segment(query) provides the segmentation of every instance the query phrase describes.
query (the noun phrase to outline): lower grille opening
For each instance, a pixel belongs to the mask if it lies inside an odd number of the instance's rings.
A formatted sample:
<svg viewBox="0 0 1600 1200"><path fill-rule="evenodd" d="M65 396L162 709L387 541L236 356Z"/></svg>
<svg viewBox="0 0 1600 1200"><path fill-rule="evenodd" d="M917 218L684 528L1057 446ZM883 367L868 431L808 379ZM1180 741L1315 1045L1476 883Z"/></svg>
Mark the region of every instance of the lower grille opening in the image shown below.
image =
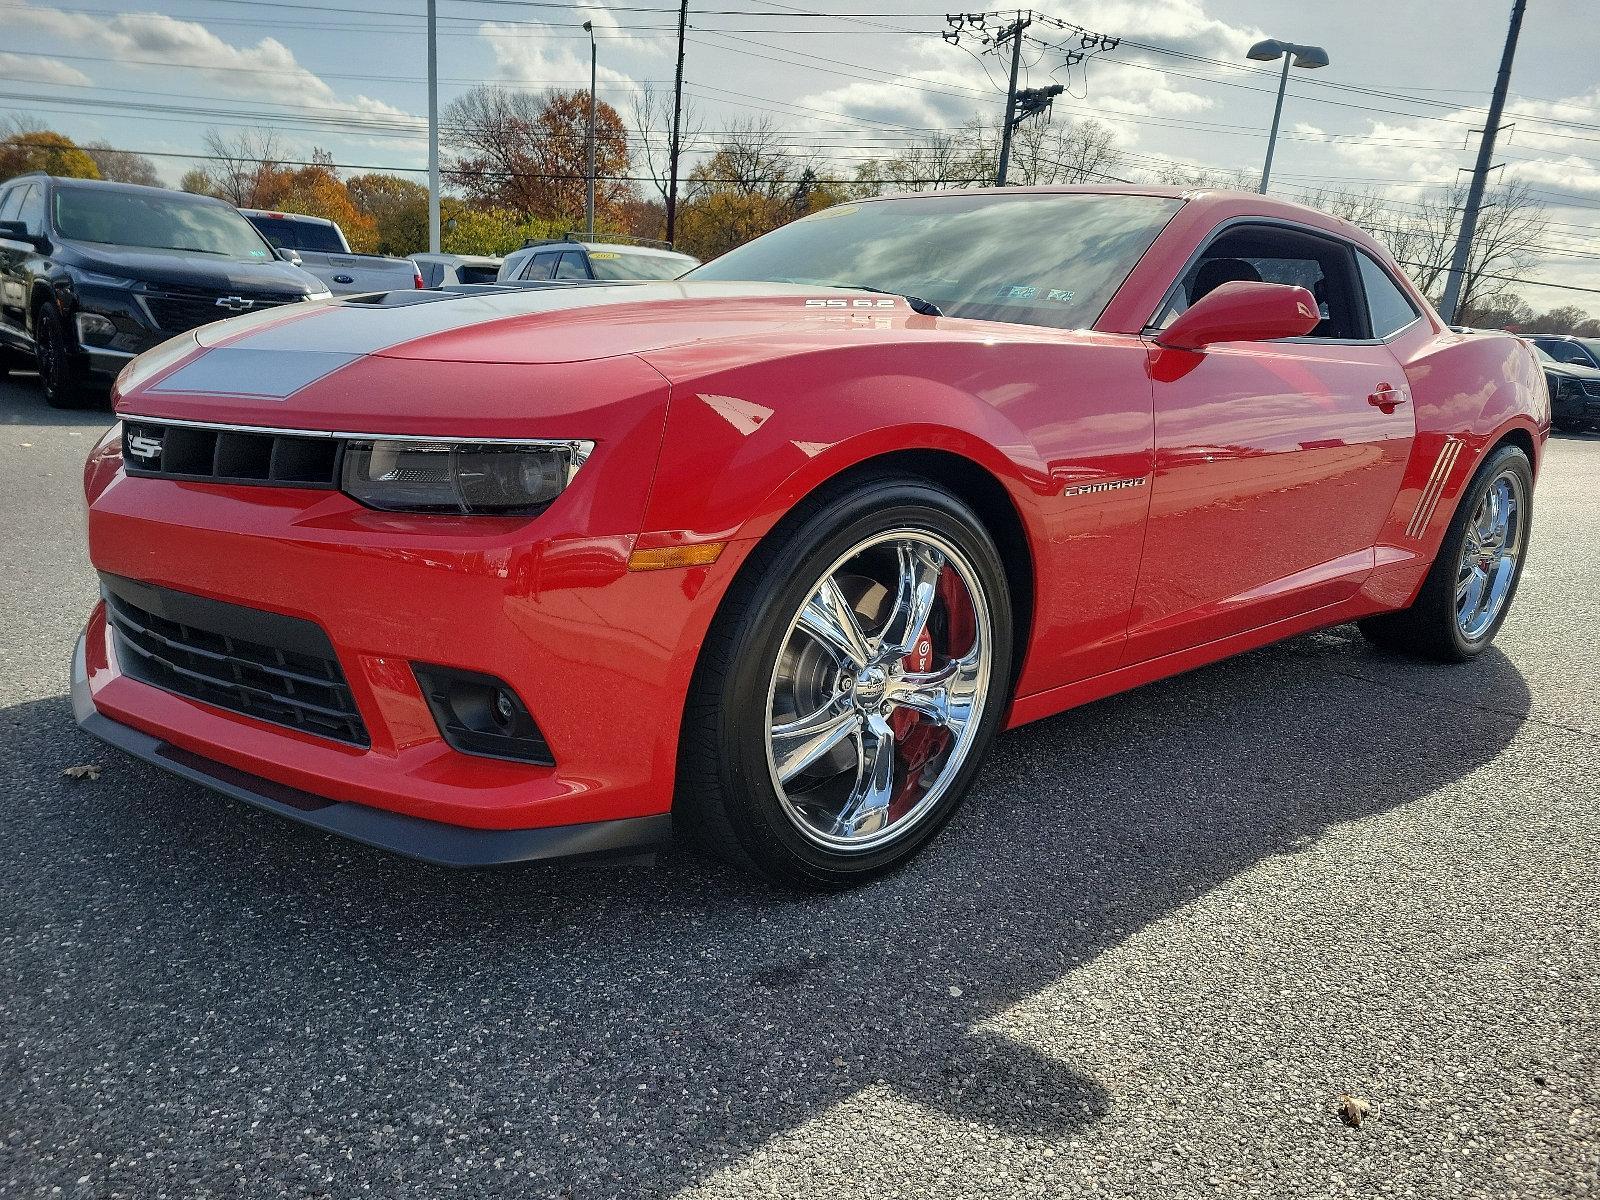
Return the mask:
<svg viewBox="0 0 1600 1200"><path fill-rule="evenodd" d="M365 748L371 743L327 635L315 623L217 601L114 576L102 575L102 589L120 666L126 675L161 689L260 720Z"/></svg>

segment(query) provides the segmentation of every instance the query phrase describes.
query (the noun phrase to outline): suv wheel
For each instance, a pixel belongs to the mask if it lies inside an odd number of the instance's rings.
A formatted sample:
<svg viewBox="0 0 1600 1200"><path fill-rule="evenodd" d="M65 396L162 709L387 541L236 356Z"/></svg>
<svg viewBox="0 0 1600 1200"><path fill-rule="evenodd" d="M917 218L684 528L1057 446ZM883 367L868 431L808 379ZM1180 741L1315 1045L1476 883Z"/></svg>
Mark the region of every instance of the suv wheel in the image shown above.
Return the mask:
<svg viewBox="0 0 1600 1200"><path fill-rule="evenodd" d="M69 409L81 407L94 403L98 396L89 374L79 359L68 330L66 320L55 303L48 301L40 309L35 323L36 353L41 385L47 402L52 408Z"/></svg>

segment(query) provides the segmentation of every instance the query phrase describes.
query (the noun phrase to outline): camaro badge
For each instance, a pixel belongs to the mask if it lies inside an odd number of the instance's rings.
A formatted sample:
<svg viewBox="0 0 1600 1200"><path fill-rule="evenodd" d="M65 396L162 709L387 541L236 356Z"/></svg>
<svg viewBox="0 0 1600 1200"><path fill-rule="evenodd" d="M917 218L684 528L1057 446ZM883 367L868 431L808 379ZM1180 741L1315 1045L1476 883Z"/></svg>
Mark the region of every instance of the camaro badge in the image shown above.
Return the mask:
<svg viewBox="0 0 1600 1200"><path fill-rule="evenodd" d="M1065 497L1072 497L1090 494L1140 487L1146 483L1146 478L1130 478L1082 485L1065 488L1061 494Z"/></svg>

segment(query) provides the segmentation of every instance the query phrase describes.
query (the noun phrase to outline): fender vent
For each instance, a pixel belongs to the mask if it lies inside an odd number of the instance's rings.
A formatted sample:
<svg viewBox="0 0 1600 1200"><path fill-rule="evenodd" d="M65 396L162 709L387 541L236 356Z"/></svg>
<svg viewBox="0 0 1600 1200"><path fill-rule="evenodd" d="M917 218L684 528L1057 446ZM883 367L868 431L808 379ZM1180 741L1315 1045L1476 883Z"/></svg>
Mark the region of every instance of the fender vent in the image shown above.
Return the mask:
<svg viewBox="0 0 1600 1200"><path fill-rule="evenodd" d="M1421 492L1416 509L1406 530L1406 536L1413 539L1421 537L1428 528L1463 445L1462 439L1451 436L1446 439L1427 482Z"/></svg>

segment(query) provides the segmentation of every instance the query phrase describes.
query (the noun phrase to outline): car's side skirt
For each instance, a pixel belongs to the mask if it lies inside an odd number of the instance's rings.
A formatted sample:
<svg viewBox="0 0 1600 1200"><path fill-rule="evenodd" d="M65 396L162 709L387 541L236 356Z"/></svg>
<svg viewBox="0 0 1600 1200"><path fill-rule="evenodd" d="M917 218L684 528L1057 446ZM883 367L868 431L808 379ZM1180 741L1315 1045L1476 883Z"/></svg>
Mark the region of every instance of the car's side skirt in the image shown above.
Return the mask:
<svg viewBox="0 0 1600 1200"><path fill-rule="evenodd" d="M1353 597L1236 634L1131 665L1030 696L1014 698L1006 727L1011 728L1199 667L1306 632L1335 625L1386 610L1386 606L1376 603L1361 593Z"/></svg>

